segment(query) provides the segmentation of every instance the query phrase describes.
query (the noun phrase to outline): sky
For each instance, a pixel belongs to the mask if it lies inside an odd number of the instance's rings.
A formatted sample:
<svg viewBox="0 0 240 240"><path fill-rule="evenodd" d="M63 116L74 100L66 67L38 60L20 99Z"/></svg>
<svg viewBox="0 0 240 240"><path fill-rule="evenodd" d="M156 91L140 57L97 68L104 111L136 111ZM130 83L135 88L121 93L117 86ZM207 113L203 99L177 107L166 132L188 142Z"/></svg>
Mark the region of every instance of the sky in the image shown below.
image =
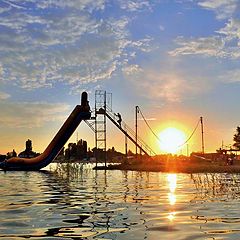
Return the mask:
<svg viewBox="0 0 240 240"><path fill-rule="evenodd" d="M94 105L94 90L105 90L112 95L112 107L114 112L120 112L124 121L134 128L135 105L138 105L152 128L157 134L167 127L176 127L189 136L202 115L204 122L205 151L213 152L223 144L230 146L236 127L240 125L240 114L238 106L240 98L240 0L234 0L75 0L0 0L0 153L5 154L13 149L19 152L25 149L25 141L30 138L33 142L33 151L42 152L68 116L76 104L79 104L81 91L89 92L90 105ZM120 150L124 150L124 137L108 122L107 145ZM159 142L139 118L139 135L155 149L159 153ZM76 131L79 138L87 140L90 147L94 147L94 134L84 122ZM188 143L189 151L201 151L201 140L199 128ZM70 140L76 141L76 132Z"/></svg>

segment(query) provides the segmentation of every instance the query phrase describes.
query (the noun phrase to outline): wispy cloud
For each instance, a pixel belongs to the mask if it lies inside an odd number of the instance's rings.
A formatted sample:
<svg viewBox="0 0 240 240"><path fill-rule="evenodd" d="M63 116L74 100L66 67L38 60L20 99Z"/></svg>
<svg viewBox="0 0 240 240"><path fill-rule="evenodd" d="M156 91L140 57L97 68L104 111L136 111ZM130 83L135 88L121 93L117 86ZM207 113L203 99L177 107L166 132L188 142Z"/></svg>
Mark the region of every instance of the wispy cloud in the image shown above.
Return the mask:
<svg viewBox="0 0 240 240"><path fill-rule="evenodd" d="M216 29L214 33L210 36L185 38L181 36L175 39L175 43L179 46L168 53L172 56L189 55L201 55L206 57L227 58L234 60L240 58L240 21L237 14L240 8L240 2L237 0L201 0L196 3L202 8L207 9L213 11L216 15L217 19L225 21L225 26L219 29Z"/></svg>
<svg viewBox="0 0 240 240"><path fill-rule="evenodd" d="M226 41L227 42L231 43L231 41L236 40L236 45L239 46L240 46L240 19L230 19L224 27L217 31L216 32L224 36Z"/></svg>
<svg viewBox="0 0 240 240"><path fill-rule="evenodd" d="M44 87L52 87L56 82L60 81L72 86L72 88L76 87L80 84L86 84L92 82L96 82L110 78L115 71L131 59L135 57L137 52L143 51L147 52L151 50L151 38L137 39L133 40L128 30L128 25L131 20L127 17L123 16L116 18L111 17L98 19L93 12L97 12L101 15L102 11L107 7L105 0L70 0L72 1L55 0L49 1L45 0L41 1L27 0L23 1L17 0L13 2L7 0L3 2L3 9L0 13L0 50L1 64L3 69L0 81L10 81L15 83L23 88L30 89ZM150 4L146 1L127 1L128 10L148 8ZM123 2L119 1L119 5L124 6Z"/></svg>
<svg viewBox="0 0 240 240"><path fill-rule="evenodd" d="M20 128L26 128L41 127L45 123L55 121L63 121L65 118L64 114L69 110L69 105L62 103L53 104L37 102L33 102L29 103L30 102L21 103L9 102L4 104L0 104L1 113L0 124L1 127Z"/></svg>
<svg viewBox="0 0 240 240"><path fill-rule="evenodd" d="M140 76L141 76L141 75L143 72L143 70L139 65L135 64L134 65L130 65L123 67L122 72L123 70L123 72L127 77L130 76L130 77L134 76L134 78L136 78Z"/></svg>
<svg viewBox="0 0 240 240"><path fill-rule="evenodd" d="M215 36L195 38L188 38L178 37L175 41L179 47L168 53L173 56L182 55L202 55L211 57L236 59L240 58L240 19L230 19L223 28L217 30Z"/></svg>
<svg viewBox="0 0 240 240"><path fill-rule="evenodd" d="M8 12L10 9L10 7L0 7L0 14L5 13L3 12Z"/></svg>
<svg viewBox="0 0 240 240"><path fill-rule="evenodd" d="M193 39L186 39L182 37L178 37L175 41L180 47L175 49L175 50L169 52L169 54L173 56L181 55L200 54L198 55L213 56L220 57L224 56L224 52L223 50L224 46L224 42L221 38L217 37L195 38L197 39L191 38Z"/></svg>
<svg viewBox="0 0 240 240"><path fill-rule="evenodd" d="M136 92L142 96L151 100L160 101L160 100L165 102L172 103L182 102L185 98L203 91L207 89L198 86L204 83L195 78L196 81L192 85L190 79L186 78L183 74L176 71L170 71L150 70L146 70L137 65L133 65L127 67L122 70L125 75L126 79L134 85ZM188 92L188 94L185 93Z"/></svg>
<svg viewBox="0 0 240 240"><path fill-rule="evenodd" d="M19 3L19 1L17 0L16 3L11 2L13 1L7 0L3 0L2 2L9 6L13 8L21 9L25 8L17 3Z"/></svg>
<svg viewBox="0 0 240 240"><path fill-rule="evenodd" d="M144 118L146 119L141 118L137 120L144 121L146 120L147 121L156 121L158 119L156 118Z"/></svg>
<svg viewBox="0 0 240 240"><path fill-rule="evenodd" d="M32 4L36 5L38 8L43 9L53 8L57 9L66 8L82 10L85 10L90 12L95 9L99 10L100 9L104 9L105 5L105 1L103 0L94 0L96 1L88 0L67 0L69 1L61 0L50 0L52 1L46 0L37 1L33 0L16 0L14 2L7 0L2 1L8 6L19 9L32 7L31 3Z"/></svg>
<svg viewBox="0 0 240 240"><path fill-rule="evenodd" d="M162 25L160 25L159 28L162 32L163 31L165 30L165 27Z"/></svg>
<svg viewBox="0 0 240 240"><path fill-rule="evenodd" d="M216 15L217 19L221 20L222 19L226 19L232 17L237 10L239 10L240 3L239 0L203 0L198 2L198 5L204 8L214 11Z"/></svg>
<svg viewBox="0 0 240 240"><path fill-rule="evenodd" d="M223 82L228 83L240 82L240 71L239 69L235 69L233 70L227 71L227 72L219 77Z"/></svg>
<svg viewBox="0 0 240 240"><path fill-rule="evenodd" d="M0 91L0 100L4 100L10 98L10 94L3 92Z"/></svg>
<svg viewBox="0 0 240 240"><path fill-rule="evenodd" d="M151 2L153 1L142 0L144 1L134 0L119 0L120 6L122 9L132 12L137 11L141 11L146 9L150 10L152 8L152 4Z"/></svg>

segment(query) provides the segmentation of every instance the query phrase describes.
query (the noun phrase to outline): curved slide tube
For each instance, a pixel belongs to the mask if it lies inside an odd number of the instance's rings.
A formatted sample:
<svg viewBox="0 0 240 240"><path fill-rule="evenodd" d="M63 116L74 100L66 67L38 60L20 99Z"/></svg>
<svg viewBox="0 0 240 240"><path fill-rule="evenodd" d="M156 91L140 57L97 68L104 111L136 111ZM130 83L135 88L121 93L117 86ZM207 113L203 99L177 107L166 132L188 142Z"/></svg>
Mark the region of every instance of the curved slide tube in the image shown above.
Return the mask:
<svg viewBox="0 0 240 240"><path fill-rule="evenodd" d="M87 97L87 93L83 91L82 96L81 105L77 105L53 139L42 154L36 157L32 158L24 158L14 157L6 160L0 163L0 168L4 170L25 171L35 171L39 170L43 168L53 161L57 156L63 147L76 129L82 120L89 119L91 117L90 108L88 104Z"/></svg>

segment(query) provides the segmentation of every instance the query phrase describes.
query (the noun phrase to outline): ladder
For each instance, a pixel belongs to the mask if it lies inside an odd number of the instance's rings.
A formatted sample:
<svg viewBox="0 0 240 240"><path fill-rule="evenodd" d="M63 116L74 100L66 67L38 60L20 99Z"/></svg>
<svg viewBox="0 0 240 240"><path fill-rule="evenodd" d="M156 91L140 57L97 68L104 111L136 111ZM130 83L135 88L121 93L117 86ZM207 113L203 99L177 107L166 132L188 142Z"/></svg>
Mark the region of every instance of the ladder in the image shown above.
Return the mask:
<svg viewBox="0 0 240 240"><path fill-rule="evenodd" d="M121 121L121 126L119 125L118 120L117 114L112 111L112 105L109 101L106 91L100 90L95 90L95 109L92 111L96 114L90 119L85 121L88 126L92 129L95 134L95 144L96 150L102 150L105 155L105 167L106 165L106 118L108 118L123 134L139 148L141 152L142 152L148 156L152 156L156 154L149 145L146 144L138 135L136 140L136 135L135 131L130 128L124 121ZM94 156L96 157L96 163L98 160L98 156Z"/></svg>

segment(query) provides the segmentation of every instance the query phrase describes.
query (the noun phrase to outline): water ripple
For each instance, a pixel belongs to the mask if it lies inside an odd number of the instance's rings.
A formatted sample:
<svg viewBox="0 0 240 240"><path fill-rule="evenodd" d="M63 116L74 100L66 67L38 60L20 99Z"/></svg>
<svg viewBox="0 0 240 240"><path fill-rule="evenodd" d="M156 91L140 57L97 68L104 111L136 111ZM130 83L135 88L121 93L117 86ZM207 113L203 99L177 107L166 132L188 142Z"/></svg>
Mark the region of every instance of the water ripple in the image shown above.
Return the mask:
<svg viewBox="0 0 240 240"><path fill-rule="evenodd" d="M51 171L37 172L0 172L0 220L0 239L68 239L159 239L159 235L163 239L211 239L216 238L222 239L222 234L228 238L240 239L240 215L238 211L240 200L240 175L222 174L174 174L118 171L93 171L88 167L80 167L75 164L69 167L64 167L51 165Z"/></svg>

